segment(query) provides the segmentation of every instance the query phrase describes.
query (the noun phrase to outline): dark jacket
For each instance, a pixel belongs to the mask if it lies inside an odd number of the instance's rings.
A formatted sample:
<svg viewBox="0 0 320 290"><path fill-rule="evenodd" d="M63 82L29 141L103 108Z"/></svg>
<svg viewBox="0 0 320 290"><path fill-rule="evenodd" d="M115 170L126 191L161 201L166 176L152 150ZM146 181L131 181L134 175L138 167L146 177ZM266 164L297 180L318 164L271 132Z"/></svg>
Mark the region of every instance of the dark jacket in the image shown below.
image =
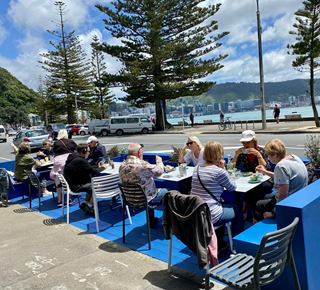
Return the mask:
<svg viewBox="0 0 320 290"><path fill-rule="evenodd" d="M174 190L166 193L163 202L163 226L166 240L171 238L171 229L175 236L194 252L197 257L199 269L204 269L207 264L207 249L211 240L212 234L211 216L209 208L206 202L202 200L199 196L193 195L185 195Z"/></svg>
<svg viewBox="0 0 320 290"><path fill-rule="evenodd" d="M97 164L99 160L100 157L102 157L106 158L107 156L105 148L102 144L98 143L96 144L98 145L92 148L90 146L90 154L88 158L91 165Z"/></svg>
<svg viewBox="0 0 320 290"><path fill-rule="evenodd" d="M64 176L69 185L69 186L72 191L77 191L77 189L79 189L81 185L83 185L87 183L91 183L91 175L95 175L99 173L104 170L104 167L91 166L85 158L81 156L76 153L73 153L68 156L64 170Z"/></svg>
<svg viewBox="0 0 320 290"><path fill-rule="evenodd" d="M53 145L53 151L55 156L63 155L64 154L68 153L72 153L76 150L77 144L72 140L66 139L62 139L60 140L56 140ZM63 145L65 144L66 146Z"/></svg>

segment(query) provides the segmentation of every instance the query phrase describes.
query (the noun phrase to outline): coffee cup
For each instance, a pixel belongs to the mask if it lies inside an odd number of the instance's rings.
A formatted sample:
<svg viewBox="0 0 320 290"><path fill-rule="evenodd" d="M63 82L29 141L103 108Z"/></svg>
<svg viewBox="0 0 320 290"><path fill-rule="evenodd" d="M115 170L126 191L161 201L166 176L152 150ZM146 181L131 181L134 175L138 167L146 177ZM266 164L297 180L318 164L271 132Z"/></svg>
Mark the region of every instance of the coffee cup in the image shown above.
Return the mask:
<svg viewBox="0 0 320 290"><path fill-rule="evenodd" d="M250 181L257 181L258 179L258 175L257 174L253 174L251 175L250 176Z"/></svg>

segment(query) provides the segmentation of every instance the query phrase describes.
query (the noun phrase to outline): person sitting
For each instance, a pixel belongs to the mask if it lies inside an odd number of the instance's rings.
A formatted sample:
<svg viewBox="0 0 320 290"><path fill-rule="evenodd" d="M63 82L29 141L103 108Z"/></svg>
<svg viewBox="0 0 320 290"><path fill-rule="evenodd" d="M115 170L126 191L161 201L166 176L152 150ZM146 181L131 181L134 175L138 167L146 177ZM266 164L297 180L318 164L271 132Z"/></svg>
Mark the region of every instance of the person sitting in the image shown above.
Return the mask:
<svg viewBox="0 0 320 290"><path fill-rule="evenodd" d="M91 175L95 175L101 172L106 168L106 164L100 165L91 166L86 159L89 155L90 151L90 148L87 144L81 143L76 148L77 152L69 155L66 161L63 174L71 190L76 193L82 192L86 192L86 196L84 202L80 206L81 209L87 213L91 214L95 213L94 212L92 193Z"/></svg>
<svg viewBox="0 0 320 290"><path fill-rule="evenodd" d="M286 157L286 150L285 145L280 139L275 139L266 143L265 148L265 152L271 163L276 164L274 172L269 171L262 165L257 166L256 170L274 179L274 194L267 194L264 199L257 202L255 213L255 217L259 222L264 218L274 218L276 214L275 209L275 205L282 200L306 186L308 183L308 175L306 167L299 157L293 154L287 155Z"/></svg>
<svg viewBox="0 0 320 290"><path fill-rule="evenodd" d="M90 153L88 158L89 162L89 164L93 165L98 164L99 160L99 158L104 157L102 158L107 158L107 155L105 147L101 144L100 144L95 136L90 136L87 141L87 143L90 148Z"/></svg>
<svg viewBox="0 0 320 290"><path fill-rule="evenodd" d="M42 142L42 143L45 149L43 152L39 151L36 155L37 155L37 159L39 160L52 157L54 155L53 151L53 147L51 147L51 143L49 139L47 139Z"/></svg>
<svg viewBox="0 0 320 290"><path fill-rule="evenodd" d="M229 191L234 191L236 188L236 184L225 168L225 161L221 158L224 154L223 146L219 142L209 141L205 146L203 156L205 162L201 164L198 164L194 170L192 177L192 185L191 194L200 196L205 201L206 201L210 209L212 223L215 227L223 225L231 221L232 235L236 236L244 230L244 226L242 218L241 210L237 205L223 204L221 202L221 196L225 189ZM222 226L220 231L220 227L216 232L218 243L218 249L225 248L226 243L223 240L225 226Z"/></svg>
<svg viewBox="0 0 320 290"><path fill-rule="evenodd" d="M203 156L203 147L199 139L195 136L192 136L187 139L186 145L181 149L178 161L180 163L185 163L190 164L192 160L195 167L198 164L204 163ZM184 156L185 149L189 149L190 151L185 155Z"/></svg>
<svg viewBox="0 0 320 290"><path fill-rule="evenodd" d="M156 189L155 183L153 178L159 177L163 174L164 170L164 165L161 157L157 156L155 157L156 161L156 165L149 164L149 162L143 160L143 150L144 144L133 143L128 146L128 155L121 165L119 169L120 178L123 183L136 183L140 184L147 198L148 204L151 206L160 205L162 202L164 194L167 192L167 189ZM149 208L150 227L154 227L158 221L158 217L155 217L154 209Z"/></svg>
<svg viewBox="0 0 320 290"><path fill-rule="evenodd" d="M232 161L237 168L241 164L243 172L255 172L258 165L264 166L269 171L271 167L270 164L266 156L263 148L258 146L258 139L257 139L254 131L250 130L247 130L242 133L242 137L239 141L242 143L243 147L236 149L234 157ZM253 214L254 213L256 204L259 198L259 194L265 195L271 193L273 186L272 182L267 181L249 191L244 194L243 205L243 217L245 224L247 219L247 213L249 204L251 208Z"/></svg>

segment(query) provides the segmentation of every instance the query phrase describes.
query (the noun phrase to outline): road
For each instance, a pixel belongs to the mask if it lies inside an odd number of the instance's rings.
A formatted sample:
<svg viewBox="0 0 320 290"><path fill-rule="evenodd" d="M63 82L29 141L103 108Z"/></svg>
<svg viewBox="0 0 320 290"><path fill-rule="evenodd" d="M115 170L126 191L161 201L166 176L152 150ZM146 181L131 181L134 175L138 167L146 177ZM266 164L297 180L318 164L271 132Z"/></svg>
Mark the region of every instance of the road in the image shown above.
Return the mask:
<svg viewBox="0 0 320 290"><path fill-rule="evenodd" d="M98 137L99 142L105 146L107 150L116 145L120 147L127 148L129 144L135 142L144 144L144 152L152 152L167 153L172 152L171 145L181 148L187 139L188 135L184 134L153 134L151 133L147 135L136 134L132 135L125 135L120 137L116 136ZM305 157L304 152L304 144L306 140L306 134L285 134L281 135L277 134L260 134L256 136L259 140L258 145L263 146L267 141L279 138L286 144L287 152L289 154L295 154L301 157ZM225 149L225 154L234 154L235 149L239 148L241 144L239 140L242 134L194 134L199 138L203 145L205 145L207 141L216 141L222 144ZM14 155L12 147L10 145L13 137L9 137L7 143L0 143L0 162L14 159ZM87 140L88 136L74 136L73 139L78 144L83 143ZM32 152L33 157L37 152Z"/></svg>

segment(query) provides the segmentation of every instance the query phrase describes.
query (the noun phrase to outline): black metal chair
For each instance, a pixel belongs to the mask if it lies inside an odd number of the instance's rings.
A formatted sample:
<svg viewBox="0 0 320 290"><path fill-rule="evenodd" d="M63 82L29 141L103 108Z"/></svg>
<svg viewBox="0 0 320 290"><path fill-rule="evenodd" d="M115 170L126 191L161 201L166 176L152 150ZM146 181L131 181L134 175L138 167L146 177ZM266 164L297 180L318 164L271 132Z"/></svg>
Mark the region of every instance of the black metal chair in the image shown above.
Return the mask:
<svg viewBox="0 0 320 290"><path fill-rule="evenodd" d="M28 175L29 181L29 201L30 205L29 208L31 209L32 200L31 187L32 186L34 186L37 190L37 192L39 200L39 210L41 213L41 201L42 187L47 187L55 185L55 183L53 180L43 181L40 182L40 181L37 176L33 171L29 170L24 170L27 175ZM52 192L53 198L54 201L55 199L54 192Z"/></svg>
<svg viewBox="0 0 320 290"><path fill-rule="evenodd" d="M232 255L229 259L218 265L210 269L207 273L205 279L205 289L208 290L210 282L210 277L223 283L235 289L250 289L259 290L261 286L268 285L281 275L286 265L290 266L292 270L296 289L301 290L300 285L292 252L292 240L298 224L299 218L296 217L292 223L285 228L265 234L262 238L256 257L249 256L245 254L240 254Z"/></svg>
<svg viewBox="0 0 320 290"><path fill-rule="evenodd" d="M151 247L151 238L150 231L149 208L147 200L147 199L143 190L140 184L130 183L118 183L120 189L122 194L123 203L122 204L123 227L123 243L125 243L125 214L126 206L128 206L134 209L146 209L147 228L149 248L150 251Z"/></svg>

